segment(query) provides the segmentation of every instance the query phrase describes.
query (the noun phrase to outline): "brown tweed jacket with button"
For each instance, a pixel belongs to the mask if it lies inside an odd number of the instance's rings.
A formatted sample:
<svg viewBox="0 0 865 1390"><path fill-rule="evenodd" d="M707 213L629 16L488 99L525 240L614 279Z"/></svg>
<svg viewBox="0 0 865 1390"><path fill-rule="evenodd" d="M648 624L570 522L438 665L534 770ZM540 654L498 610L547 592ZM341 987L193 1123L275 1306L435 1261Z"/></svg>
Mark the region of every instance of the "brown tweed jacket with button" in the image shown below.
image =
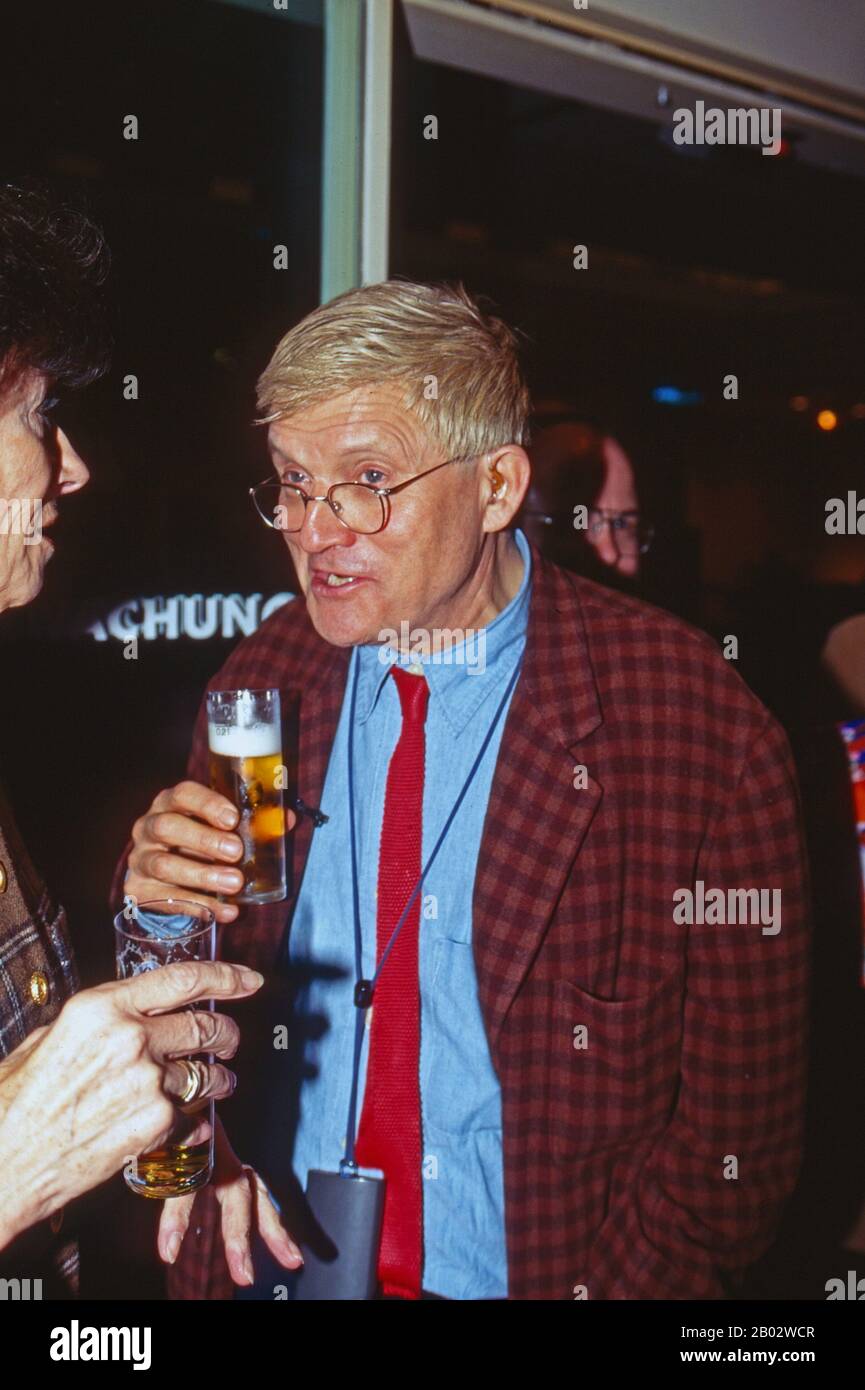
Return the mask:
<svg viewBox="0 0 865 1390"><path fill-rule="evenodd" d="M53 900L34 867L22 841L4 793L0 787L0 1060L10 1054L36 1029L55 1020L65 1000L78 988L78 982L63 908ZM78 1292L78 1247L60 1213L20 1236L0 1252L0 1279L41 1279L41 1297L63 1298Z"/></svg>

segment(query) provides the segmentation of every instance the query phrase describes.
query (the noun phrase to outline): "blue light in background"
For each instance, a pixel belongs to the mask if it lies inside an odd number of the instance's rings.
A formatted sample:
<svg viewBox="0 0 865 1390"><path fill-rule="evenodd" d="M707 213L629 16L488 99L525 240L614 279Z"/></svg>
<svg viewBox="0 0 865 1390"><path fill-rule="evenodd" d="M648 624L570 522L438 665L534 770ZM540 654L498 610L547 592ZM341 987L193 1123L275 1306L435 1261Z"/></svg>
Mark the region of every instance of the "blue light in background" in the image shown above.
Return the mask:
<svg viewBox="0 0 865 1390"><path fill-rule="evenodd" d="M651 392L652 399L657 403L679 406L688 405L694 405L702 403L704 398L702 393L697 391L685 391L673 386L665 385L656 387Z"/></svg>

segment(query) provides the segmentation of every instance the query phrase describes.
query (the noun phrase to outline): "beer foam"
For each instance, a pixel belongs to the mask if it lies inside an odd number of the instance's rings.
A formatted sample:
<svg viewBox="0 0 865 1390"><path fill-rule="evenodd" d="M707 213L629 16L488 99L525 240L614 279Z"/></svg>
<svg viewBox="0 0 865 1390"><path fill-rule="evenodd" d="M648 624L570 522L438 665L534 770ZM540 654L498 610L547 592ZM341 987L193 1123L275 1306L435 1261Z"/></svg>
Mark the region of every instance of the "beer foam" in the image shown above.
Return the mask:
<svg viewBox="0 0 865 1390"><path fill-rule="evenodd" d="M279 728L273 726L257 725L251 728L245 728L234 725L220 725L208 723L208 739L210 751L230 758L249 758L281 755Z"/></svg>

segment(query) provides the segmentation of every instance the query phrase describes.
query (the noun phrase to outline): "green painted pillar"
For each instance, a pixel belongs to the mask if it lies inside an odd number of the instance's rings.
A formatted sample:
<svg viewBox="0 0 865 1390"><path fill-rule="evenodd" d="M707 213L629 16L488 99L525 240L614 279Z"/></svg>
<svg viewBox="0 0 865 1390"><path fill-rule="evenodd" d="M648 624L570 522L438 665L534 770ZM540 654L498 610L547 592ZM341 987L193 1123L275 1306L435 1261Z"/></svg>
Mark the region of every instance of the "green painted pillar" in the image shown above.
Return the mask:
<svg viewBox="0 0 865 1390"><path fill-rule="evenodd" d="M322 303L361 283L361 196L363 32L364 5L361 0L324 0L324 96L322 158L322 206L320 295Z"/></svg>

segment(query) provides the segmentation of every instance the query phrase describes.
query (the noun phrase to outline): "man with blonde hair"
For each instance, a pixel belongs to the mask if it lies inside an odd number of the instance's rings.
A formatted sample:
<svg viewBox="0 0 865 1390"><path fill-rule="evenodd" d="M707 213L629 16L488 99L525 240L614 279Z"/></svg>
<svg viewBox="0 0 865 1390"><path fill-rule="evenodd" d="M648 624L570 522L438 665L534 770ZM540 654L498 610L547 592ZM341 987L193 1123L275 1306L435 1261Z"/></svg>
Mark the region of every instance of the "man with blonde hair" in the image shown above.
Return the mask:
<svg viewBox="0 0 865 1390"><path fill-rule="evenodd" d="M171 890L214 906L231 954L265 973L256 1046L248 1048L233 1123L305 1251L305 1270L287 1273L258 1249L247 1293L256 1298L722 1298L768 1244L798 1169L803 1100L808 939L796 789L785 735L705 636L665 613L548 564L512 523L529 486L528 399L514 332L461 288L390 281L353 290L318 308L281 339L258 387L274 475L252 491L261 518L284 537L302 593L238 646L209 688L276 687L300 700L296 830L289 843L293 877L287 902L239 911L241 844L208 809L206 717L199 715L186 782L160 794L134 828L124 887L142 898ZM173 1203L177 1233L194 1224L171 1275L175 1297L230 1297L211 1194ZM701 908L740 886L780 890L782 927L723 922ZM680 903L694 885L700 910L685 920Z"/></svg>

